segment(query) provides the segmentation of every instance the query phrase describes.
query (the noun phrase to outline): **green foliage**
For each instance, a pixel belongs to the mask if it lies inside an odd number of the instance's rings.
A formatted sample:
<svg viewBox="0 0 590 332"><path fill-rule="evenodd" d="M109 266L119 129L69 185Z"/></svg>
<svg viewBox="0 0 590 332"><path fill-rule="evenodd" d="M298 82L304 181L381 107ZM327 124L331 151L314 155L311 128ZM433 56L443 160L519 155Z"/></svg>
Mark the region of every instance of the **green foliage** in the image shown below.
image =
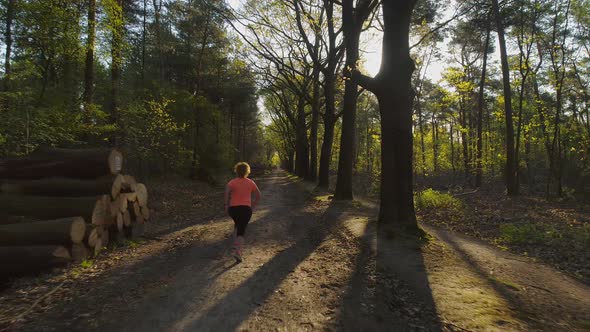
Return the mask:
<svg viewBox="0 0 590 332"><path fill-rule="evenodd" d="M236 159L256 158L262 140L257 122L256 83L251 69L241 56L231 52L223 17L211 8L223 9L223 1L166 1L156 20L154 2L103 0L96 2L96 44L94 48L92 103L83 103L86 79L88 16L86 0L68 1L18 1L12 26L13 36L10 85L0 82L0 156L24 155L43 145L78 147L116 145L125 151L128 170L141 176L172 171L188 174L189 165L194 161L197 167L208 168L213 172L226 168ZM231 137L245 124L249 128L247 138ZM112 75L120 71L120 80L114 80ZM0 6L4 20L7 6ZM248 148L239 151L240 143Z"/></svg>
<svg viewBox="0 0 590 332"><path fill-rule="evenodd" d="M442 209L457 210L461 210L463 206L462 202L458 199L447 193L442 193L433 189L429 188L416 194L414 200L415 204L418 209Z"/></svg>
<svg viewBox="0 0 590 332"><path fill-rule="evenodd" d="M509 223L500 225L500 231L499 242L507 244L526 244L549 245L551 242L556 243L569 243L581 248L587 248L590 244L590 225L586 224L579 226L573 226L558 228L541 224L529 223L518 224Z"/></svg>
<svg viewBox="0 0 590 332"><path fill-rule="evenodd" d="M84 269L86 269L92 267L94 263L93 260L85 260L87 259L83 260L80 264L80 267Z"/></svg>
<svg viewBox="0 0 590 332"><path fill-rule="evenodd" d="M121 110L121 118L120 123L125 145L129 150L129 154L135 163L140 163L151 171L160 172L180 166L183 161L179 156L179 148L181 144L180 134L186 127L178 123L171 116L169 107L171 100L153 101L146 102L138 102L130 104L125 108Z"/></svg>
<svg viewBox="0 0 590 332"><path fill-rule="evenodd" d="M546 230L542 227L538 225L534 224L529 224L517 225L509 223L500 225L500 241L504 243L511 244L534 243L541 243L545 241L547 237ZM554 234L552 231L548 234Z"/></svg>

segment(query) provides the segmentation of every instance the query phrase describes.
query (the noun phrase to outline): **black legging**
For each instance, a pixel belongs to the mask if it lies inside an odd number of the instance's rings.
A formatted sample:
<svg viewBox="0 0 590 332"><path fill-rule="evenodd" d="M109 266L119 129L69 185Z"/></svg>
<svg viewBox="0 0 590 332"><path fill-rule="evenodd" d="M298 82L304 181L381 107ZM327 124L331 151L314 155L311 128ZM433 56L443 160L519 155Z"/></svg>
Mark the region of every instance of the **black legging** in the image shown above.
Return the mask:
<svg viewBox="0 0 590 332"><path fill-rule="evenodd" d="M235 224L235 228L237 228L237 236L243 236L245 232L247 224L250 220L252 214L252 210L250 206L241 205L239 206L233 206L229 207L228 211Z"/></svg>

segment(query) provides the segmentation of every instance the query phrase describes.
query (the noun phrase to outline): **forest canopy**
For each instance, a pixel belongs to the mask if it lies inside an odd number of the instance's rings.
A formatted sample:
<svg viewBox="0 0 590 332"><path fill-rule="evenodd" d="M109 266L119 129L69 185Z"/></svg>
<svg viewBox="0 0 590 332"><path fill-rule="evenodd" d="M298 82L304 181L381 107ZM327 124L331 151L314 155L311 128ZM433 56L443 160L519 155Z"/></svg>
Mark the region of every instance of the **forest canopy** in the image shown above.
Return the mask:
<svg viewBox="0 0 590 332"><path fill-rule="evenodd" d="M127 152L131 166L146 174L160 174L172 171L185 173L190 169L193 174L228 167L236 159L250 159L261 152L261 139L257 110L257 89L254 73L248 64L235 50L238 43L228 35L225 20L218 13L225 5L224 1L102 0L47 1L5 0L1 7L4 62L2 76L0 120L0 153L3 157L24 155L43 145L70 147L118 146Z"/></svg>

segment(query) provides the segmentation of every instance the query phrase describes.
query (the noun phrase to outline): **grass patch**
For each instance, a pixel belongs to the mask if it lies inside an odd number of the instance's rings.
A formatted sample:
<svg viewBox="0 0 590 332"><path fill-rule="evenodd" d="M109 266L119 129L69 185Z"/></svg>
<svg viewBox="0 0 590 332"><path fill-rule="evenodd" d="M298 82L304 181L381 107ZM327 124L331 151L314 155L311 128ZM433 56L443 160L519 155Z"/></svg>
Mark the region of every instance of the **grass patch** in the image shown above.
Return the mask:
<svg viewBox="0 0 590 332"><path fill-rule="evenodd" d="M89 268L93 266L93 260L85 260L87 259L83 260L80 264L80 267L85 269Z"/></svg>
<svg viewBox="0 0 590 332"><path fill-rule="evenodd" d="M532 244L546 242L548 234L546 230L543 226L532 224L527 224L517 225L509 223L500 225L500 236L499 238L500 242L508 244Z"/></svg>
<svg viewBox="0 0 590 332"><path fill-rule="evenodd" d="M578 227L561 227L557 228L553 226L533 223L517 224L508 223L499 225L500 232L499 241L500 243L517 245L522 244L549 244L551 243L563 245L571 245L583 247L590 246L590 225L586 224Z"/></svg>
<svg viewBox="0 0 590 332"><path fill-rule="evenodd" d="M327 194L323 195L318 195L313 198L317 201L324 202L331 201L333 199L333 195L331 194Z"/></svg>
<svg viewBox="0 0 590 332"><path fill-rule="evenodd" d="M457 210L461 210L463 206L462 202L458 199L447 193L442 193L433 189L429 188L416 194L414 198L415 204L417 208L422 210L427 209L442 209Z"/></svg>
<svg viewBox="0 0 590 332"><path fill-rule="evenodd" d="M138 247L141 243L142 242L131 239L126 239L125 241L125 245L130 248L134 248Z"/></svg>

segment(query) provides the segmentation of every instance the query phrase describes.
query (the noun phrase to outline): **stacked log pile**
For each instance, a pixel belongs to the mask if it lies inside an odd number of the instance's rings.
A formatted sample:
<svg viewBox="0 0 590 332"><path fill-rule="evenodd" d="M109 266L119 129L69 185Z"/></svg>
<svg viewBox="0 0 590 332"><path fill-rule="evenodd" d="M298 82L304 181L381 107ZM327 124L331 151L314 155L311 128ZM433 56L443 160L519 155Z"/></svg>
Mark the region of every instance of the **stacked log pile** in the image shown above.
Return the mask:
<svg viewBox="0 0 590 332"><path fill-rule="evenodd" d="M123 241L124 239L143 235L144 225L150 218L147 187L132 176L122 174L123 155L117 149L87 149L81 150L44 148L24 157L0 160L0 262L2 266L1 279L73 261L80 261L96 255L111 242Z"/></svg>

